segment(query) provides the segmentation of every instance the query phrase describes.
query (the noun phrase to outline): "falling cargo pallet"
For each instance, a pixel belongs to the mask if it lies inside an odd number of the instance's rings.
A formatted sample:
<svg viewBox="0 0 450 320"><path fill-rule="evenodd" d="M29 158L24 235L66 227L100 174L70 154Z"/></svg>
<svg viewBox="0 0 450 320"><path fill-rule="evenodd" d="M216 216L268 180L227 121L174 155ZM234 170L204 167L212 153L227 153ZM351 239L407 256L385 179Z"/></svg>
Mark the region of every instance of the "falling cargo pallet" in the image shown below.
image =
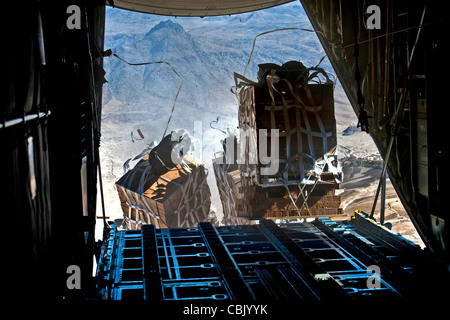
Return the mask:
<svg viewBox="0 0 450 320"><path fill-rule="evenodd" d="M224 217L223 224L231 224L242 223L242 219L252 220L266 218L276 219L281 218L295 218L342 215L341 198L335 191L341 187L342 175L336 153L337 142L334 109L333 84L328 78L325 84L287 84L286 80L277 84L269 81L257 84L247 80L241 76L235 75L236 79L244 80L236 86L239 103L239 119L240 135L239 148L241 155L240 164L230 165L218 160L230 159L230 153L224 149L224 153L218 153L213 161L213 166L222 204ZM267 154L272 155L278 148L279 164L277 172L270 174L260 174L266 166L258 158L261 139L268 139L266 144ZM278 146L272 145L272 135L260 136L260 129L270 130L279 129ZM320 70L315 70L309 80L315 79Z"/></svg>
<svg viewBox="0 0 450 320"><path fill-rule="evenodd" d="M180 164L160 176L156 176L151 172L147 154L137 163L135 167L122 176L116 183L117 191L120 199L125 222L129 230L140 229L142 225L152 224L159 228L167 228L195 226L200 221L211 221L210 212L210 190L206 181L206 173L203 165L198 165L192 160L184 159L187 167Z"/></svg>

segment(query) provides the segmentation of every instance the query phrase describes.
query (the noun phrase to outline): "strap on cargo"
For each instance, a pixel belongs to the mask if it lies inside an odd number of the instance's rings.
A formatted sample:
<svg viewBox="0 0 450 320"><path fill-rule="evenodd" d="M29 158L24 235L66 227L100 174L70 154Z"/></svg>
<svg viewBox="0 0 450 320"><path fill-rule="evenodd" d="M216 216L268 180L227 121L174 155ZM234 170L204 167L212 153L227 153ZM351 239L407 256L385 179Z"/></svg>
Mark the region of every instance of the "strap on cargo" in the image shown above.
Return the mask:
<svg viewBox="0 0 450 320"><path fill-rule="evenodd" d="M309 84L304 85L306 95L307 103L297 94L289 80L285 79L280 79L273 69L266 77L266 81L271 101L270 106L265 106L265 110L270 110L270 119L271 127L275 129L275 111L283 111L283 115L285 124L285 132L280 135L286 137L286 164L281 177L281 185L286 189L296 211L301 215L302 208L306 208L307 212L311 214L307 201L311 193L319 181L321 181L321 174L327 164L336 182L341 183L337 169L332 163L333 157L328 157L328 143L327 139L332 136L332 132L327 132L320 116L319 111L323 108L322 104L316 105ZM241 105L247 105L247 95L242 94L246 91L238 90L242 88L262 85L246 78L245 76L234 73L235 85L232 90ZM298 168L299 180L296 181L299 188L299 192L295 200L291 195L288 184L288 172L291 170L295 177L297 174L292 166L291 159L298 158ZM281 81L285 82L291 94L294 97L295 105L288 105L284 97L274 85ZM322 83L318 75L323 75L327 84L333 84L325 71L321 68L314 67L307 70L314 71L308 78L308 82L314 79L317 78L319 83ZM313 141L313 137L317 137L322 138L323 152L323 160L319 161L316 158ZM298 151L296 155L291 155L290 144L292 134L297 134L297 145ZM288 109L295 107L296 127L290 128ZM307 112L313 113L320 131L318 132L313 131L311 125ZM309 157L314 165L307 176L304 173L305 168L304 161L305 157ZM305 134L308 142L309 154L303 151L303 138L302 134ZM277 106L275 100L275 94L280 95L283 106ZM246 183L245 182L246 177L241 173L241 182L245 192ZM311 191L306 196L304 192L307 185L312 185ZM300 196L303 200L302 206L296 206ZM267 185L268 177L263 177L263 185ZM301 125L301 115L303 117L304 129ZM314 177L314 181L310 180ZM251 180L249 181L252 186Z"/></svg>
<svg viewBox="0 0 450 320"><path fill-rule="evenodd" d="M198 209L202 211L205 218L209 212L204 212L205 205L208 200L208 196L204 197L202 191L203 187L206 182L206 177L205 179L201 179L201 183L197 183L200 176L203 176L202 170L205 168L201 167L197 167L182 186L182 193L178 208L175 209L173 213L177 215L177 222L179 227L182 227L192 225L202 220L198 217L197 213ZM191 208L190 203L192 199L198 199L200 196L200 203L195 203L198 202L194 200L194 207ZM186 210L183 221L181 221L181 211ZM192 220L190 225L188 220Z"/></svg>

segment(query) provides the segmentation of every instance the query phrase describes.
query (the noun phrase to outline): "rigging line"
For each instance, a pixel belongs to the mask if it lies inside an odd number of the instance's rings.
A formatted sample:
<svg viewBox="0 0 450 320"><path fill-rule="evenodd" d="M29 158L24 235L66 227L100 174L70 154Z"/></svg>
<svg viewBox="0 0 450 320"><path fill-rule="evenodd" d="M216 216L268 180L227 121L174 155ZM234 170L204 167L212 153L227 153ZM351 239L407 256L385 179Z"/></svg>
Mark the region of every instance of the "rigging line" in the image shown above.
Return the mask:
<svg viewBox="0 0 450 320"><path fill-rule="evenodd" d="M395 137L397 136L400 130L400 114L403 109L405 102L405 98L407 94L408 88L407 84L408 84L412 74L412 63L415 57L415 50L420 38L423 23L426 11L426 4L425 4L422 15L420 24L416 36L415 42L413 46L409 60L407 62L407 76L404 81L401 93L397 107L394 111L393 120L392 119L393 129L392 134L390 138L385 157L381 175L377 188L372 208L370 215L370 218L373 219L378 199L384 177L386 174L387 167L389 160Z"/></svg>
<svg viewBox="0 0 450 320"><path fill-rule="evenodd" d="M212 124L212 123L216 123L217 124L219 120L219 115L216 120L211 121L209 125L210 125L211 128L222 132L222 133L226 134L228 133L223 130L218 128L213 127Z"/></svg>
<svg viewBox="0 0 450 320"><path fill-rule="evenodd" d="M131 63L120 57L115 53L112 54L112 55L131 66L138 66L156 64L165 64L169 66L176 75L180 78L181 82L177 92L174 100L169 118L167 123L162 137L161 140L165 137L167 130L173 114L177 100L183 84L183 80L179 73L173 68L171 64L165 61L146 62L140 63Z"/></svg>
<svg viewBox="0 0 450 320"><path fill-rule="evenodd" d="M346 48L357 45L366 43L377 39L382 38L393 35L399 33L405 32L413 29L424 28L422 27L430 26L438 24L440 24L443 22L429 22L429 23L413 26L399 30L383 34L378 36L372 37L366 40L361 41L357 41L353 43L342 46L342 48Z"/></svg>
<svg viewBox="0 0 450 320"><path fill-rule="evenodd" d="M324 59L325 57L326 59L327 55L324 55L320 60L316 66L312 68L318 68L318 67L322 62Z"/></svg>
<svg viewBox="0 0 450 320"><path fill-rule="evenodd" d="M249 59L245 68L243 75L244 77L250 63L255 47L256 43L256 39L260 36L271 33L281 31L294 30L298 30L316 33L321 33L325 38L325 36L321 31L317 31L309 29L294 27L290 27L288 28L284 28L267 31L261 33L254 37L252 49L250 54Z"/></svg>
<svg viewBox="0 0 450 320"><path fill-rule="evenodd" d="M139 141L144 140L144 138L139 138L134 136L133 132L130 133L130 134L132 142L134 143L136 139L136 141Z"/></svg>

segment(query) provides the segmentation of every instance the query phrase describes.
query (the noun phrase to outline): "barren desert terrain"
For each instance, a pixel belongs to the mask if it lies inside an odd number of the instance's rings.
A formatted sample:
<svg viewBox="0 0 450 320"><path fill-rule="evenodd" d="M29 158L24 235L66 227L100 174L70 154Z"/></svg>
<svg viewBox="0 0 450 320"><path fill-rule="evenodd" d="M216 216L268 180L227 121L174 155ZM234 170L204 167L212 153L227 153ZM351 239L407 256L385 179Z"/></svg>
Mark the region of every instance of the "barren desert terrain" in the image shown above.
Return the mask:
<svg viewBox="0 0 450 320"><path fill-rule="evenodd" d="M345 167L343 171L344 173L344 190L341 195L342 199L342 206L346 214L352 215L357 209L369 213L371 212L378 183L381 172L381 168L353 167ZM391 181L387 178L386 185L385 216L385 223L391 223L393 232L398 233L407 239L422 247L424 246L422 241L407 214L395 191ZM379 222L380 202L381 202L379 197L374 217Z"/></svg>

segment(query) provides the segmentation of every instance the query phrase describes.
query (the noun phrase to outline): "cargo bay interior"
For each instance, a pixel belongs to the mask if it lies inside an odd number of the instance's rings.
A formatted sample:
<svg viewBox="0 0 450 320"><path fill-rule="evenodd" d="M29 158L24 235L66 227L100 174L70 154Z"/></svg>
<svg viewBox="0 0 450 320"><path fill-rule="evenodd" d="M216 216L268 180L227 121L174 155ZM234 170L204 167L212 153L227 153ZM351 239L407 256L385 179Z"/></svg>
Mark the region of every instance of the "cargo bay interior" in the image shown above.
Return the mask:
<svg viewBox="0 0 450 320"><path fill-rule="evenodd" d="M180 16L200 16L232 14L257 10L281 4L288 1L189 1L166 1L163 7L149 1L33 1L25 7L14 5L7 18L9 28L5 36L9 48L5 68L8 79L3 91L1 134L4 191L3 196L7 238L15 240L5 246L13 262L10 267L11 295L23 296L25 292L43 299L72 300L132 299L150 301L199 299L220 300L294 300L305 301L400 299L413 300L427 292L432 300L448 283L449 245L445 197L448 192L447 176L448 145L445 141L445 75L449 65L445 63L444 38L449 19L438 3L425 1L374 1L384 15L387 30L369 30L364 23L367 18L366 1L300 1L307 14L364 130L368 132L378 147L394 187L425 245L424 251L372 221L373 213L367 215L356 213L350 220L336 221L326 217L298 223L274 223L271 216L258 216L258 223L220 226L204 221L193 227L155 228L151 222L136 230L117 230L116 225L97 219L98 176L101 176L99 150L101 126L102 88L104 81L103 58L109 53L104 49L105 5L153 14ZM71 288L67 283L69 266L78 266L81 273L81 289ZM381 272L374 287L368 286L368 266L379 266ZM80 8L80 25L69 29L70 6ZM104 241L95 242L95 225L100 222L104 226ZM259 191L248 192L243 202ZM94 271L94 256L99 267ZM240 175L242 184L249 182ZM432 273L437 281L429 281Z"/></svg>

